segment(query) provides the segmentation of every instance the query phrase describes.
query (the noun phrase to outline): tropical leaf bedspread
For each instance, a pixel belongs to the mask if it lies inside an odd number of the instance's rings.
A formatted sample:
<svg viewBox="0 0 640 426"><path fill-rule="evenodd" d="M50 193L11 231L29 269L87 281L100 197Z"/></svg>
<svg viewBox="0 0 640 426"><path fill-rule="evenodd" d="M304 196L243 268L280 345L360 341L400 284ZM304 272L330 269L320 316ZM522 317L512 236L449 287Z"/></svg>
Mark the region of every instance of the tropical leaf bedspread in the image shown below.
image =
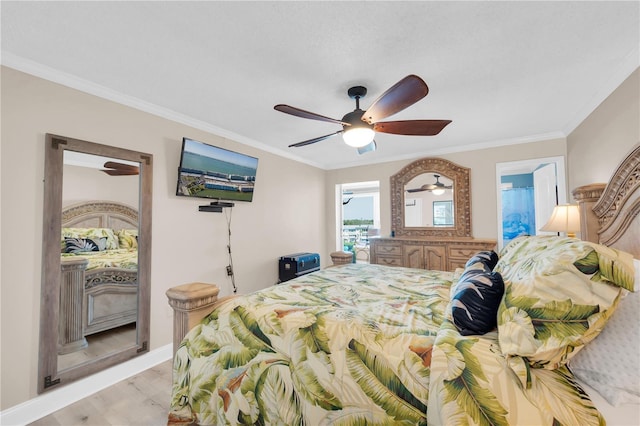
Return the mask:
<svg viewBox="0 0 640 426"><path fill-rule="evenodd" d="M137 264L138 256L137 249L113 249L109 250L77 253L63 253L60 255L64 258L73 258L82 257L88 259L87 271L92 271L107 268L116 268L135 271L137 268Z"/></svg>
<svg viewBox="0 0 640 426"><path fill-rule="evenodd" d="M373 265L348 264L325 269L261 291L225 301L188 334L178 349L174 362L172 398L168 424L226 425L231 424L311 425L482 424L600 424L601 417L566 367L551 370L522 368L524 377L500 350L497 330L482 336L461 336L447 313L455 273Z"/></svg>

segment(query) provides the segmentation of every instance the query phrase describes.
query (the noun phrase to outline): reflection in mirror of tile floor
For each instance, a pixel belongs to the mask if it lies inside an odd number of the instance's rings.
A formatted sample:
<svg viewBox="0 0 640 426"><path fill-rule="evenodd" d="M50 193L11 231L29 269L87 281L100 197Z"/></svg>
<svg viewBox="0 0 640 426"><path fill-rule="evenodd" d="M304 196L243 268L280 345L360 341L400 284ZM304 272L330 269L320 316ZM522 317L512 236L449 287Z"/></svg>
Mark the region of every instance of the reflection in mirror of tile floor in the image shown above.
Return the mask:
<svg viewBox="0 0 640 426"><path fill-rule="evenodd" d="M166 361L135 376L131 377L38 420L30 424L30 426L127 426L138 425L145 426L166 425L169 406L171 383L171 361Z"/></svg>

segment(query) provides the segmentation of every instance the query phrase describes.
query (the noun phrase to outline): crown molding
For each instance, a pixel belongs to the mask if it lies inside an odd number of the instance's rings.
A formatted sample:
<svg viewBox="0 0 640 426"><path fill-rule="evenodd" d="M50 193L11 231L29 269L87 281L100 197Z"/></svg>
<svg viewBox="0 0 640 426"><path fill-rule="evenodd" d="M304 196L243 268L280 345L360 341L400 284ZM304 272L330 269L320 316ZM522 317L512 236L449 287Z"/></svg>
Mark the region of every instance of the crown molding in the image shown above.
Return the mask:
<svg viewBox="0 0 640 426"><path fill-rule="evenodd" d="M324 168L321 164L304 159L289 152L280 150L265 144L200 120L195 119L180 113L122 93L62 71L44 65L8 52L2 52L0 60L2 65L79 91L151 114L175 122L207 132L251 147L318 168Z"/></svg>

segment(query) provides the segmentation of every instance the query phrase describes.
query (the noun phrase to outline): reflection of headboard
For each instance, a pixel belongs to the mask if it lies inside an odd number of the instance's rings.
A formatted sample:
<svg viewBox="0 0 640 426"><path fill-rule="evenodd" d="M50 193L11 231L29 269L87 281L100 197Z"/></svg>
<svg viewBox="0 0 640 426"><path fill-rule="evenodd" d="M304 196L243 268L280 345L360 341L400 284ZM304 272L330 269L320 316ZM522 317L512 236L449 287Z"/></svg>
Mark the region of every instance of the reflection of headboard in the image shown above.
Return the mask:
<svg viewBox="0 0 640 426"><path fill-rule="evenodd" d="M75 204L64 208L62 212L62 227L93 228L130 229L138 229L138 214L137 210L127 205L111 201L88 201L79 204Z"/></svg>
<svg viewBox="0 0 640 426"><path fill-rule="evenodd" d="M640 144L638 144L620 164L607 185L597 184L577 188L572 192L581 207L582 223L582 238L626 251L633 254L635 258L640 259Z"/></svg>
<svg viewBox="0 0 640 426"><path fill-rule="evenodd" d="M75 340L65 337L62 341L66 352L77 350L82 344L78 345L78 336L83 343L85 336L135 322L138 316L138 271L131 263L136 263L137 253L133 252L134 259L124 258L128 264L125 268L109 263L109 267L101 266L85 270L87 263L81 264L81 269L62 269L66 271L76 272L65 275L61 287L61 298L60 317ZM123 229L138 230L138 212L130 206L111 201L96 201L92 200L62 208L62 228L109 228L115 231ZM109 257L110 263L116 259Z"/></svg>

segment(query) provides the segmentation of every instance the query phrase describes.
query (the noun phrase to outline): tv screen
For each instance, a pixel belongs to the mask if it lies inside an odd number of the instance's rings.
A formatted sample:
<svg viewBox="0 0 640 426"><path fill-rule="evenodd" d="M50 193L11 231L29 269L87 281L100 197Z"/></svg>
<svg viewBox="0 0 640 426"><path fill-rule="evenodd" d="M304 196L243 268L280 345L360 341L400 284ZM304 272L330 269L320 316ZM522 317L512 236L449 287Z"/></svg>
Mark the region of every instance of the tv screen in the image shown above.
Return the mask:
<svg viewBox="0 0 640 426"><path fill-rule="evenodd" d="M258 162L258 159L250 156L210 145L187 138L183 138L181 157L179 168L176 195L212 199L252 202Z"/></svg>

